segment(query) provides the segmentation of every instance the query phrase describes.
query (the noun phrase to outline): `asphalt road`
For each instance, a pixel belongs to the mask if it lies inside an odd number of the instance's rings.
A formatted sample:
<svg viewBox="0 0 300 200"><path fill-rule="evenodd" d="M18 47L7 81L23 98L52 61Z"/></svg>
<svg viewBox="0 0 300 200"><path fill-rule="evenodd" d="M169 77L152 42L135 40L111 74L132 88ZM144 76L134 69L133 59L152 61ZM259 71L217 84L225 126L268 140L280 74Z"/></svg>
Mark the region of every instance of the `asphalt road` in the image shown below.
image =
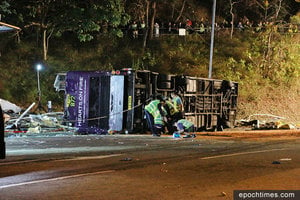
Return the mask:
<svg viewBox="0 0 300 200"><path fill-rule="evenodd" d="M171 200L233 199L233 190L300 190L300 138L294 136L282 137L254 138L198 136L194 139L174 139L170 137L162 137L158 138L146 135L127 135L95 136L67 136L45 137L14 137L6 138L7 152L5 160L0 160L0 200L42 199L53 200L61 199L118 200Z"/></svg>

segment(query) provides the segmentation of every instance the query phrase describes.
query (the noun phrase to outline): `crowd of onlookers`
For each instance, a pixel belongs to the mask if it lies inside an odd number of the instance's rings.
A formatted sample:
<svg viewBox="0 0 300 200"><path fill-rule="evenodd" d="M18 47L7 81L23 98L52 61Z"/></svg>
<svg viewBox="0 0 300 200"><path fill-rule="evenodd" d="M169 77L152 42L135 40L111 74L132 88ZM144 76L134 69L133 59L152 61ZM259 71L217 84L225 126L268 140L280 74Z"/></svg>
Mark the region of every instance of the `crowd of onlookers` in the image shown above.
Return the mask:
<svg viewBox="0 0 300 200"><path fill-rule="evenodd" d="M283 33L298 33L299 29L299 24L294 24L288 23L281 21L276 23L270 22L262 22L254 23L247 20L243 20L239 21L232 26L232 23L229 22L225 20L220 23L215 23L215 30L217 31L224 30L229 31L233 28L239 31L245 31L249 30L255 32L260 32L266 30L271 27L275 31ZM212 28L211 23L207 20L202 20L198 22L192 22L191 20L187 19L184 23L180 22L176 23L170 22L155 22L154 27L153 33L157 38L161 34L180 34L180 29L184 29L186 34L196 33L201 34L210 33ZM125 30L127 34L132 34L132 38L136 38L140 35L144 34L146 29L146 25L144 21L139 22L133 21Z"/></svg>

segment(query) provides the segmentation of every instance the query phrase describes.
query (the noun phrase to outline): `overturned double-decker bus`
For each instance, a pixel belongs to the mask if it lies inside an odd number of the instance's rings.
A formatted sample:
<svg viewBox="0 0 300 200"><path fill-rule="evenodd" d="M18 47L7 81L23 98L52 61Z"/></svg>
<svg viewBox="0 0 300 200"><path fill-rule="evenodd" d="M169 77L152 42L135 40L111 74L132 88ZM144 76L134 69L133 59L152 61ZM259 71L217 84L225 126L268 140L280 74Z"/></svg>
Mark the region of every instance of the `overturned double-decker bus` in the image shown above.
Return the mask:
<svg viewBox="0 0 300 200"><path fill-rule="evenodd" d="M141 70L123 69L114 71L72 71L58 75L54 84L57 90L63 90L65 94L64 116L66 121L73 126L77 128L79 133L107 133L109 129L116 132L133 133L141 133L147 131L147 124L144 115L144 106L159 94L169 96L173 93L178 94L182 99L184 106L184 117L193 122L198 131L221 130L224 128L234 126L237 109L238 83L225 80L209 79L189 76L177 75L167 75L145 70Z"/></svg>

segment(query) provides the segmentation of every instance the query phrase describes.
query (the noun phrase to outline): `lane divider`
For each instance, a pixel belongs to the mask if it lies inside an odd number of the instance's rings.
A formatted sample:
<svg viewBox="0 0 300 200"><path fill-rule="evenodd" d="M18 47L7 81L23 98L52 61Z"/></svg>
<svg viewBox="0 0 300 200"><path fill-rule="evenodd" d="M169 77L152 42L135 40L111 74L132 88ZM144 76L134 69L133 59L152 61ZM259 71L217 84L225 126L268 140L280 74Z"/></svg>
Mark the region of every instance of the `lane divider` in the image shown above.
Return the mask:
<svg viewBox="0 0 300 200"><path fill-rule="evenodd" d="M221 155L211 156L201 158L199 159L205 160L218 158L229 157L237 156L242 155L252 154L261 153L267 152L278 151L289 150L286 148L282 149L278 149L262 150L258 151L246 152L235 153L229 154L225 154Z"/></svg>
<svg viewBox="0 0 300 200"><path fill-rule="evenodd" d="M66 161L87 160L98 159L102 159L111 157L120 156L124 154L112 154L110 155L93 156L79 157L72 158L58 159L38 159L34 160L16 161L6 162L0 163L0 166L8 165L19 164L31 163L38 162L61 162Z"/></svg>
<svg viewBox="0 0 300 200"><path fill-rule="evenodd" d="M93 156L78 157L74 158L69 158L58 160L53 160L59 162L70 161L85 160L101 159L106 158L118 156L124 155L122 154L111 154L113 155L109 155Z"/></svg>
<svg viewBox="0 0 300 200"><path fill-rule="evenodd" d="M114 170L106 170L108 171L103 171L87 173L72 175L68 176L64 176L55 178L46 179L33 181L19 183L6 185L0 186L0 189L3 189L13 187L28 185L40 183L50 182L53 181L57 181L67 179L76 178L86 176L98 175L103 174L112 173L116 171Z"/></svg>

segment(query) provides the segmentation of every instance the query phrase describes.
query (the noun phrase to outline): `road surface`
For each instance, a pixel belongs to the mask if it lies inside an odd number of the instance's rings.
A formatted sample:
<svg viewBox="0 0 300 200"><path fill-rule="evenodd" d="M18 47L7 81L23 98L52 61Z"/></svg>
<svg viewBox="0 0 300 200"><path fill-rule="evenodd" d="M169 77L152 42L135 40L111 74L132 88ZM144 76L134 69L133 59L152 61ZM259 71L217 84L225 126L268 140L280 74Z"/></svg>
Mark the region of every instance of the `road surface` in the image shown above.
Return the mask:
<svg viewBox="0 0 300 200"><path fill-rule="evenodd" d="M43 199L52 200L62 199L71 200L81 199L98 200L178 200L187 199L191 200L222 199L233 199L233 190L300 190L300 137L245 138L202 136L198 136L194 139L175 139L167 136L158 138L147 135L120 135L104 136L94 135L92 136L67 136L45 137L16 137L6 138L7 150L6 160L0 160L0 199L11 200Z"/></svg>

